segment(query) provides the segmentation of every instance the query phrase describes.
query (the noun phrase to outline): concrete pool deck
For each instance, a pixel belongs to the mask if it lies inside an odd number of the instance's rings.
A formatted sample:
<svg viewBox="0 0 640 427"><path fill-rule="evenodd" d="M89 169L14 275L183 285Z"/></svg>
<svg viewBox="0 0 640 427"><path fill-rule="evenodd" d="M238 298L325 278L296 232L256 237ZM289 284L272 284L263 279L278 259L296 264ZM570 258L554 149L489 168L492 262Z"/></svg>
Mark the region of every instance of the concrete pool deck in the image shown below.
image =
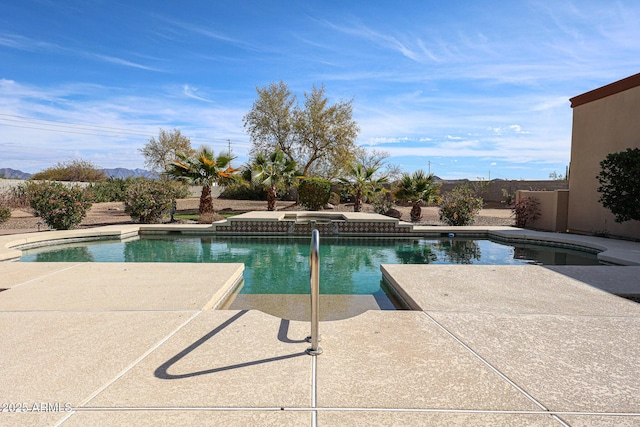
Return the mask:
<svg viewBox="0 0 640 427"><path fill-rule="evenodd" d="M600 290L640 294L640 244L574 236L587 245L607 245L607 251L636 266L496 266L384 265L381 272L411 300L415 311L367 311L352 318L320 323L322 355L314 357L305 354L309 323L278 318L255 310L217 310L212 307L242 274L242 264L0 263L0 304L0 409L27 408L29 412L0 412L0 425L286 425L401 425L636 426L640 424L640 305ZM136 226L94 229L103 234L129 235ZM3 236L0 245L5 254L16 250L6 247L8 239L24 242L25 236ZM549 235L514 229L495 232L527 234L539 241Z"/></svg>

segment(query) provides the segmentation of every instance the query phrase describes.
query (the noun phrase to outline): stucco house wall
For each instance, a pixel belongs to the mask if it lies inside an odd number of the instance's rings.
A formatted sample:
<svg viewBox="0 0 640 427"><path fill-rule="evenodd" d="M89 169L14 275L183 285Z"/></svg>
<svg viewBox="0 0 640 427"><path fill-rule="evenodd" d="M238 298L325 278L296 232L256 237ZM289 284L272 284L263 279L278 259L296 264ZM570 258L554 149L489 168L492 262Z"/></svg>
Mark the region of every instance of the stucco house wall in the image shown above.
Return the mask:
<svg viewBox="0 0 640 427"><path fill-rule="evenodd" d="M599 197L597 176L600 171L600 162L610 153L623 151L629 148L640 148L640 73L570 99L573 110L573 122L567 227L570 232L594 234L601 233L640 240L640 221L628 221L620 224L615 222L613 214L598 202Z"/></svg>
<svg viewBox="0 0 640 427"><path fill-rule="evenodd" d="M516 203L525 198L530 197L535 199L539 202L538 206L539 218L527 224L526 228L543 231L562 232L566 232L567 228L567 214L569 194L569 190L541 191L534 191L518 190L516 196Z"/></svg>

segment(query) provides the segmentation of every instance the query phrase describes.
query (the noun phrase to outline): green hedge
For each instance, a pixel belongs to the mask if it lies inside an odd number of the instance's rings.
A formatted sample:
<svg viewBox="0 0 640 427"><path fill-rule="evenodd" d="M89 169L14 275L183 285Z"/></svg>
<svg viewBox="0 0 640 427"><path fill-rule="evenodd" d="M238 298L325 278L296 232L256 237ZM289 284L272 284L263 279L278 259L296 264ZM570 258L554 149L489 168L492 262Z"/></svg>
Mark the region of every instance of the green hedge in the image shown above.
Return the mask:
<svg viewBox="0 0 640 427"><path fill-rule="evenodd" d="M300 204L309 210L321 210L328 202L331 195L331 182L327 180L319 178L305 178L300 181L298 188L298 200Z"/></svg>

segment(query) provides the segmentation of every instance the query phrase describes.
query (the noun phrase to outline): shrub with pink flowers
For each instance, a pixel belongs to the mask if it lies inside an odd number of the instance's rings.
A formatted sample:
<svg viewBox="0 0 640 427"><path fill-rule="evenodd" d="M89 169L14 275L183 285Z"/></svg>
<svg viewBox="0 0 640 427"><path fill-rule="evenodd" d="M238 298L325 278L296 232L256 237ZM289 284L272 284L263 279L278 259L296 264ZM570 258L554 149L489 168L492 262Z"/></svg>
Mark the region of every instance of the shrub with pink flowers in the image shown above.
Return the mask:
<svg viewBox="0 0 640 427"><path fill-rule="evenodd" d="M141 223L161 223L165 217L169 215L174 205L176 197L176 192L174 182L155 180L139 180L128 187L124 199L125 212L130 215L132 219Z"/></svg>
<svg viewBox="0 0 640 427"><path fill-rule="evenodd" d="M34 182L27 183L26 192L30 207L33 209L35 215L39 217L51 228L59 230L65 230L74 228L82 222L92 204L92 201L85 190L77 186L68 186L58 182Z"/></svg>

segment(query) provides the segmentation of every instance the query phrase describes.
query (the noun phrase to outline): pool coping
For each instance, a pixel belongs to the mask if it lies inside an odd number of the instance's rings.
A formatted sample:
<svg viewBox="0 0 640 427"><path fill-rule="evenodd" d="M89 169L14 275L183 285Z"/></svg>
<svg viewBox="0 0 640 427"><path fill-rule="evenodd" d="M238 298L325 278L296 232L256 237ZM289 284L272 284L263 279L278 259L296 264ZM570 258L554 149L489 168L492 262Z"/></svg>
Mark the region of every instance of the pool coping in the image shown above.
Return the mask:
<svg viewBox="0 0 640 427"><path fill-rule="evenodd" d="M640 265L640 242L583 235L535 231L507 226L468 226L462 227L440 226L417 226L380 215L374 214L344 213L343 215L348 221L389 222L410 228L410 232L398 234L392 233L373 233L367 232L332 235L336 237L410 237L414 236L427 237L441 237L451 235L462 237L490 238L511 243L527 243L560 246L598 252L597 257L603 263L618 265ZM173 233L196 234L229 235L227 232L216 233L216 228L222 221L211 225L189 224L138 224L112 225L92 228L62 231L48 231L0 236L0 261L17 261L23 252L19 249L69 242L76 240L124 239L144 234L169 234ZM240 222L265 220L274 221L284 216L284 213L252 212L236 217ZM265 232L246 232L241 235L273 235Z"/></svg>
<svg viewBox="0 0 640 427"><path fill-rule="evenodd" d="M636 425L640 417L637 368L640 362L636 333L640 324L640 306L597 289L594 282L602 279L637 283L640 267L608 266L497 266L385 265L381 270L415 298L418 311L368 311L349 319L321 322L323 355L306 357L308 322L288 321L257 311L212 310L211 303L193 307L169 297L170 307L141 303L133 309L116 304L138 304L134 301L102 299L109 304L97 311L96 300L82 292L101 292L124 274L128 283L155 284L156 280L143 271L150 266L122 263L6 263L2 263L5 278L19 278L20 287L7 291L21 295L21 307L1 308L4 347L0 359L5 381L0 385L5 399L47 411L1 412L0 423L8 425L108 425L137 424L304 425L533 425ZM543 242L553 241L600 250L605 259L638 266L640 243L522 230L511 227L415 227L415 236L450 234ZM77 239L128 238L158 226L128 225L0 237L0 256L15 261L21 247ZM165 266L154 275L166 282L175 281L169 267L190 279L192 265ZM222 276L220 264L200 265L199 270L226 285L234 282ZM77 306L66 310L61 298L51 298L53 285ZM206 226L162 226L170 231L179 228L195 234ZM216 292L201 285L194 294ZM171 375L184 378L159 378L158 371ZM229 278L238 273L239 267L228 271ZM561 299L552 288L560 284ZM85 286L94 280L104 287ZM176 285L176 295L186 292ZM78 292L64 290L77 286Z"/></svg>

